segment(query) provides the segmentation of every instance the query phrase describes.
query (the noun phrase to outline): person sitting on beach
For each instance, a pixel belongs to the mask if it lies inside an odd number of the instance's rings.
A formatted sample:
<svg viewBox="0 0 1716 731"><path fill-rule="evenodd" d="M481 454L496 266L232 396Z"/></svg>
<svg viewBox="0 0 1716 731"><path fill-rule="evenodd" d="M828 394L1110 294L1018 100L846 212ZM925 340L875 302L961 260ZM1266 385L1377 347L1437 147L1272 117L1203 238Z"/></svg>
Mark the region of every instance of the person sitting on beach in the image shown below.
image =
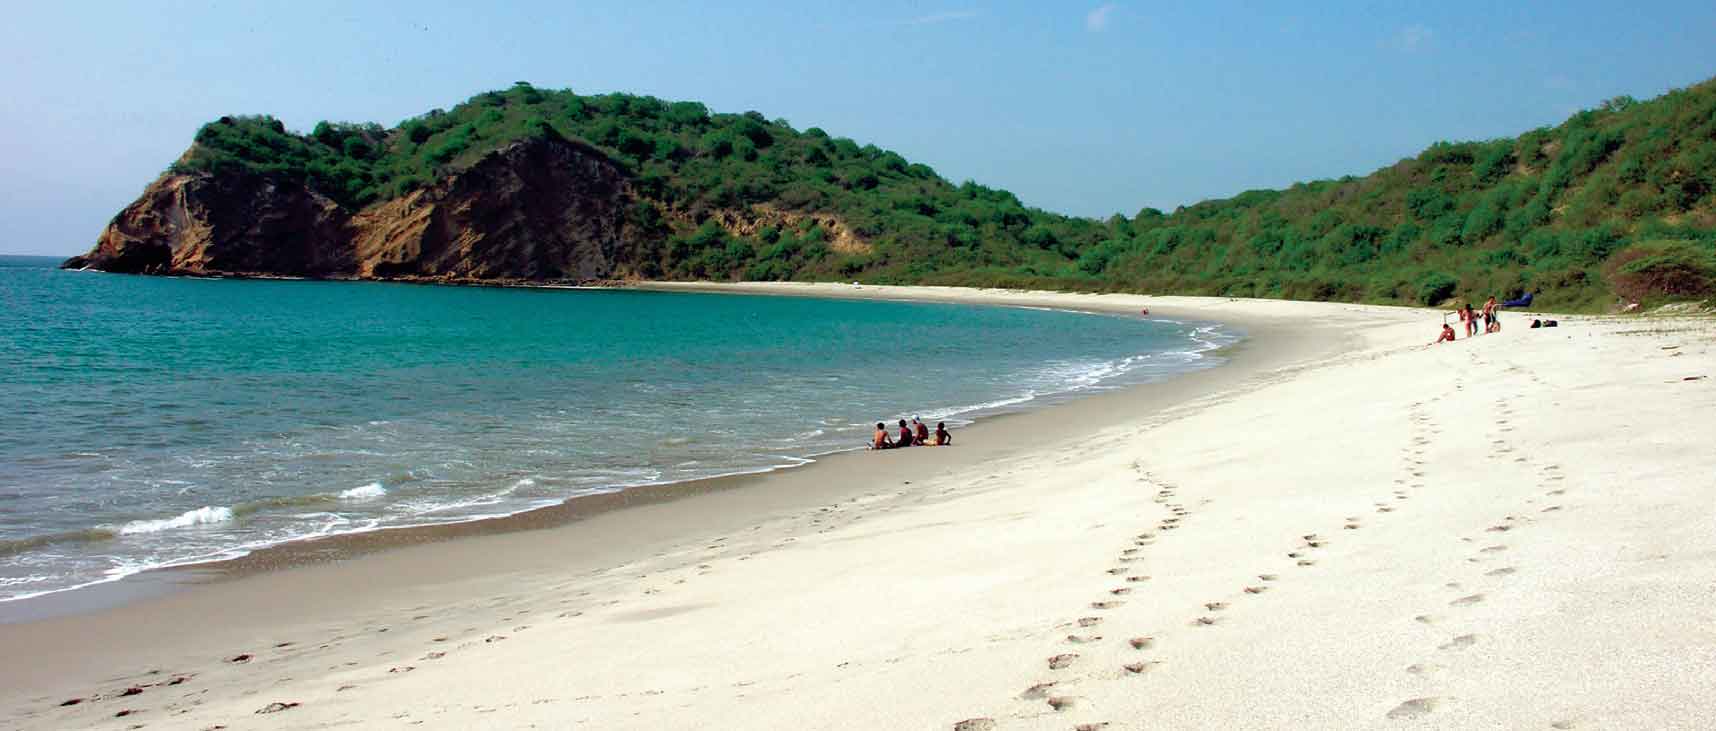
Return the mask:
<svg viewBox="0 0 1716 731"><path fill-rule="evenodd" d="M1499 319L1499 314L1492 312L1485 314L1485 334L1497 333L1501 331L1501 325Z"/></svg>
<svg viewBox="0 0 1716 731"><path fill-rule="evenodd" d="M1438 344L1444 342L1453 342L1456 338L1456 334L1452 326L1444 322L1439 339L1431 344Z"/></svg>
<svg viewBox="0 0 1716 731"><path fill-rule="evenodd" d="M938 422L934 436L934 446L950 446L952 443L951 433L945 428L945 422Z"/></svg>
<svg viewBox="0 0 1716 731"><path fill-rule="evenodd" d="M914 416L912 422L915 431L914 440L914 445L927 445L929 438L929 431L927 425L920 421L918 417Z"/></svg>
<svg viewBox="0 0 1716 731"><path fill-rule="evenodd" d="M871 449L878 450L892 449L894 445L889 436L889 433L884 423L878 421L876 428Z"/></svg>
<svg viewBox="0 0 1716 731"><path fill-rule="evenodd" d="M912 446L915 440L915 435L905 419L898 420L899 428L899 435L895 443L896 448Z"/></svg>

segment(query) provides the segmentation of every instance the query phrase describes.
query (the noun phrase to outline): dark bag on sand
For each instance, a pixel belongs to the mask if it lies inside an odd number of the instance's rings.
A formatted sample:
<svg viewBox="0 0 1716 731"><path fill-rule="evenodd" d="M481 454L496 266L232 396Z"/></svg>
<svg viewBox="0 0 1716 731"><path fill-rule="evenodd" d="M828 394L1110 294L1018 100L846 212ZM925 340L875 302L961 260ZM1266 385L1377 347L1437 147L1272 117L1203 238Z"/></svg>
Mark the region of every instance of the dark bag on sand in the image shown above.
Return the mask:
<svg viewBox="0 0 1716 731"><path fill-rule="evenodd" d="M1532 329L1540 328L1544 326L1541 320L1533 319L1529 327Z"/></svg>

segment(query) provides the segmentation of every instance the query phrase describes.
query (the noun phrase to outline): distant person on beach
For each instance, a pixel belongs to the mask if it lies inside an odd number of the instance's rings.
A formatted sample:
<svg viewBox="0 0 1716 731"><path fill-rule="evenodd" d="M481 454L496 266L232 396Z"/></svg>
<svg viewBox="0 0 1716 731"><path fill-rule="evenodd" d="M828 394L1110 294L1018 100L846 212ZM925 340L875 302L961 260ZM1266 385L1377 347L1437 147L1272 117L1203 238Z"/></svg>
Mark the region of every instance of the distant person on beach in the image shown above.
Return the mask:
<svg viewBox="0 0 1716 731"><path fill-rule="evenodd" d="M928 444L930 434L927 425L920 421L918 417L914 416L912 422L915 431L914 440L914 444L919 445L924 445Z"/></svg>
<svg viewBox="0 0 1716 731"><path fill-rule="evenodd" d="M1469 302L1464 305L1462 312L1462 320L1464 321L1467 338L1478 334L1478 319L1477 315L1474 311L1472 306Z"/></svg>
<svg viewBox="0 0 1716 731"><path fill-rule="evenodd" d="M915 440L915 435L906 420L902 419L898 421L899 427L899 436L895 443L895 448L907 447L912 446Z"/></svg>
<svg viewBox="0 0 1716 731"><path fill-rule="evenodd" d="M1490 296L1484 305L1483 312L1486 322L1494 318L1498 305L1496 298L1494 296Z"/></svg>
<svg viewBox="0 0 1716 731"><path fill-rule="evenodd" d="M871 447L873 450L883 450L893 448L894 444L890 439L888 431L884 423L880 422L875 424L876 429Z"/></svg>
<svg viewBox="0 0 1716 731"><path fill-rule="evenodd" d="M952 437L950 432L945 428L945 422L938 422L934 436L934 442L935 446L950 446L952 443Z"/></svg>
<svg viewBox="0 0 1716 731"><path fill-rule="evenodd" d="M1499 318L1499 314L1491 312L1485 315L1485 334L1498 333L1501 331L1501 324Z"/></svg>
<svg viewBox="0 0 1716 731"><path fill-rule="evenodd" d="M1444 322L1440 336L1433 344L1438 344L1444 342L1454 342L1456 338L1456 333L1450 324Z"/></svg>

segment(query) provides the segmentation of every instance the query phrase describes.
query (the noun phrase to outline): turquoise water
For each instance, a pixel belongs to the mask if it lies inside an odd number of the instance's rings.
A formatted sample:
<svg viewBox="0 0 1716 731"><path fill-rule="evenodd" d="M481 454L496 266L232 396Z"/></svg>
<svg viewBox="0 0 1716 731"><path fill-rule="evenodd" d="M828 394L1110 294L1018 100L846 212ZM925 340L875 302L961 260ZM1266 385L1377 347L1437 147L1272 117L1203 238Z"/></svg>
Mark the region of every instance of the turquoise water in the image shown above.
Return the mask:
<svg viewBox="0 0 1716 731"><path fill-rule="evenodd" d="M917 415L961 426L978 417L1214 365L1202 352L1232 339L1215 328L1134 318L1018 308L618 291L493 289L366 283L173 279L58 271L47 258L0 258L0 601L122 577L146 568L235 556L257 547L318 535L494 517L624 487L783 467L863 444L873 422Z"/></svg>

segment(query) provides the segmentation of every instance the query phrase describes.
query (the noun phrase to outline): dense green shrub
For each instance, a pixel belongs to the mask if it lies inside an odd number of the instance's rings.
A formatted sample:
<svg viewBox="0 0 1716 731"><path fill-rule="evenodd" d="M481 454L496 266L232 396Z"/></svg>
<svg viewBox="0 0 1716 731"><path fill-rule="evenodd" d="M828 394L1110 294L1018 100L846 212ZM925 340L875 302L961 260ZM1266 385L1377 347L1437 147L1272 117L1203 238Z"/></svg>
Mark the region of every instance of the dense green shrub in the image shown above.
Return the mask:
<svg viewBox="0 0 1716 731"><path fill-rule="evenodd" d="M1616 295L1634 302L1667 298L1702 298L1716 295L1716 249L1707 243L1688 241L1658 241L1638 242L1616 253L1606 267L1607 278Z"/></svg>
<svg viewBox="0 0 1716 731"><path fill-rule="evenodd" d="M1416 286L1415 297L1418 303L1428 306L1434 306L1452 297L1458 286L1458 282L1454 277L1442 272L1428 272L1418 278Z"/></svg>

